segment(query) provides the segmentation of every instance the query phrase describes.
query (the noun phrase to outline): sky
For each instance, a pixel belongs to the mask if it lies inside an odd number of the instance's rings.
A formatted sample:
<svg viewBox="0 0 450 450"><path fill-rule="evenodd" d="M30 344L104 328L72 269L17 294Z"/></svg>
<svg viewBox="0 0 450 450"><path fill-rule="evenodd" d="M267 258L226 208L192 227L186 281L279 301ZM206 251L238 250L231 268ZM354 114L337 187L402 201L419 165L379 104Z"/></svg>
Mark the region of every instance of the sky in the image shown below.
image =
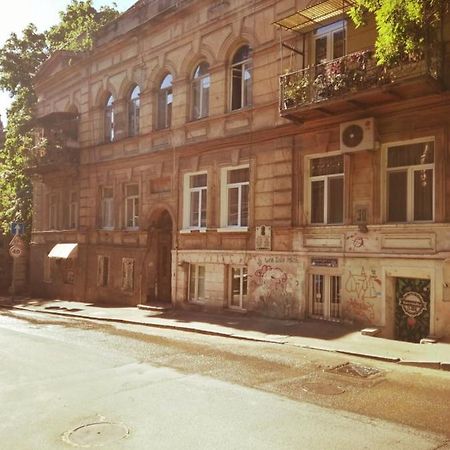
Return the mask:
<svg viewBox="0 0 450 450"><path fill-rule="evenodd" d="M2 2L0 17L0 48L12 32L20 35L21 31L31 22L35 24L40 32L47 29L58 22L59 17L58 13L66 7L70 2L70 0L16 0L13 2ZM0 91L0 112L3 123L6 124L6 110L11 102L8 94L4 92ZM122 12L134 4L138 0L115 0L118 10ZM94 0L94 6L98 8L104 5L110 6L115 2L112 0Z"/></svg>

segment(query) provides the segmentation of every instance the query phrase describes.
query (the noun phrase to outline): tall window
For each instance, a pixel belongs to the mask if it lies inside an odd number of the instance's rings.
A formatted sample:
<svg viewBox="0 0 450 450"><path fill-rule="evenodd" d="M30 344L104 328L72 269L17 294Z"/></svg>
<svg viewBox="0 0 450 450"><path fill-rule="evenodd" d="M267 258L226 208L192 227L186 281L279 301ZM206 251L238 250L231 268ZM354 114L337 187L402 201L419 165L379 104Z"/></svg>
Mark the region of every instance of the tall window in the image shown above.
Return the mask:
<svg viewBox="0 0 450 450"><path fill-rule="evenodd" d="M173 79L171 74L167 74L162 81L160 85L158 96L157 126L159 130L160 129L169 128L171 125L172 107L173 99L173 93L172 89Z"/></svg>
<svg viewBox="0 0 450 450"><path fill-rule="evenodd" d="M115 128L114 105L114 99L112 95L109 95L106 102L105 106L104 115L104 138L105 142L112 142L115 137Z"/></svg>
<svg viewBox="0 0 450 450"><path fill-rule="evenodd" d="M240 167L242 168L230 169L225 169L222 179L222 197L223 201L222 208L222 226L231 227L248 227L249 207L249 167Z"/></svg>
<svg viewBox="0 0 450 450"><path fill-rule="evenodd" d="M187 174L185 180L185 206L186 210L185 219L185 227L194 228L206 228L207 200L207 173L202 173L200 174Z"/></svg>
<svg viewBox="0 0 450 450"><path fill-rule="evenodd" d="M134 268L135 262L133 258L122 258L122 290L125 292L133 292L134 288Z"/></svg>
<svg viewBox="0 0 450 450"><path fill-rule="evenodd" d="M48 228L49 230L53 230L58 229L58 205L59 201L58 196L57 194L50 194L48 197Z"/></svg>
<svg viewBox="0 0 450 450"><path fill-rule="evenodd" d="M97 286L105 287L108 285L109 281L109 257L100 255L98 257L97 278Z"/></svg>
<svg viewBox="0 0 450 450"><path fill-rule="evenodd" d="M310 162L310 195L311 223L316 224L336 224L343 223L344 201L344 167L342 155L328 157L311 159Z"/></svg>
<svg viewBox="0 0 450 450"><path fill-rule="evenodd" d="M209 112L209 92L210 84L209 65L207 62L203 62L198 65L194 72L192 83L192 119L194 120L207 117Z"/></svg>
<svg viewBox="0 0 450 450"><path fill-rule="evenodd" d="M205 266L199 265L189 265L189 301L196 302L200 302L205 300Z"/></svg>
<svg viewBox="0 0 450 450"><path fill-rule="evenodd" d="M252 67L251 50L248 45L244 45L237 50L232 60L231 73L231 110L237 110L249 106L252 100Z"/></svg>
<svg viewBox="0 0 450 450"><path fill-rule="evenodd" d="M136 136L139 134L140 118L140 88L136 85L131 92L129 99L128 112L128 128L130 136Z"/></svg>
<svg viewBox="0 0 450 450"><path fill-rule="evenodd" d="M126 228L137 228L139 224L138 222L139 216L139 189L137 184L133 184L125 186L125 210Z"/></svg>
<svg viewBox="0 0 450 450"><path fill-rule="evenodd" d="M78 226L78 196L77 192L73 191L71 192L70 193L69 214L69 228L72 229L76 229Z"/></svg>
<svg viewBox="0 0 450 450"><path fill-rule="evenodd" d="M431 140L427 142L414 143L392 146L387 149L387 222L432 221L434 216L434 144Z"/></svg>
<svg viewBox="0 0 450 450"><path fill-rule="evenodd" d="M230 270L229 297L229 308L243 309L245 308L245 304L247 297L247 267L231 267Z"/></svg>
<svg viewBox="0 0 450 450"><path fill-rule="evenodd" d="M345 21L340 21L317 29L314 33L314 64L318 65L334 59L339 58L345 55Z"/></svg>
<svg viewBox="0 0 450 450"><path fill-rule="evenodd" d="M103 187L101 193L101 227L108 229L114 227L114 211L113 204L114 200L113 193L113 188L109 187Z"/></svg>

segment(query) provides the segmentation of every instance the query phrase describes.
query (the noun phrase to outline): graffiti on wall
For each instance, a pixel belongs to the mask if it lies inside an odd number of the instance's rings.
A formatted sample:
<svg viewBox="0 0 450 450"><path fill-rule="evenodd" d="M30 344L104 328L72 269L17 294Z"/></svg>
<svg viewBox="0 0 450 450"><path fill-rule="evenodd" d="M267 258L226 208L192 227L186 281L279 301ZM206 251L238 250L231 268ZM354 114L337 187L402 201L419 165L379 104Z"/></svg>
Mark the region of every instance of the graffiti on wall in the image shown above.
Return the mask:
<svg viewBox="0 0 450 450"><path fill-rule="evenodd" d="M295 317L298 313L299 302L298 297L299 282L296 275L298 260L294 257L275 257L257 258L257 267L251 275L250 279L252 296L256 304L256 308L262 313L269 316L283 318Z"/></svg>
<svg viewBox="0 0 450 450"><path fill-rule="evenodd" d="M374 323L376 317L375 308L376 300L381 297L381 281L377 274L375 269L366 270L363 266L359 272L349 270L347 279L344 288L347 294L347 299L344 305L344 315L348 318L359 322L370 323Z"/></svg>

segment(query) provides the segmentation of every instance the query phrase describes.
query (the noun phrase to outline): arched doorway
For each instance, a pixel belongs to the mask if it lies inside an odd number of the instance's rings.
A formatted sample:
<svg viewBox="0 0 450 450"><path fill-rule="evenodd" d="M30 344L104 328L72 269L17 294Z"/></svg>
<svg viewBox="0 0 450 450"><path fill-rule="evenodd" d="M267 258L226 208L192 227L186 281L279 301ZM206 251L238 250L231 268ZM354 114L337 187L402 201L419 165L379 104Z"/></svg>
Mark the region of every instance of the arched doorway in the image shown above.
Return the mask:
<svg viewBox="0 0 450 450"><path fill-rule="evenodd" d="M163 303L171 303L171 299L172 259L171 255L172 247L172 219L167 210L163 210L156 221L153 229L149 232L153 234L153 240L152 251L154 264L151 265L153 270L153 276L149 275L149 281L147 299L148 304ZM154 280L153 284L150 280Z"/></svg>

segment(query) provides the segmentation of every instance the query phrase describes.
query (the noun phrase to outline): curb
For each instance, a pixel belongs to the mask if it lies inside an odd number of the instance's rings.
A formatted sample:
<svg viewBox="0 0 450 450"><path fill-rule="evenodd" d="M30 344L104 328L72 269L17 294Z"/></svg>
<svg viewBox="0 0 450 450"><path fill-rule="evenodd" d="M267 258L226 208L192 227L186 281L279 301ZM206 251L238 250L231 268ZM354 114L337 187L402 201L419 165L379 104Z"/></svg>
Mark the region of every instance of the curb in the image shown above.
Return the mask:
<svg viewBox="0 0 450 450"><path fill-rule="evenodd" d="M232 338L237 340L241 340L279 344L284 344L285 342L262 338L252 337L239 334L208 330L197 328L193 328L169 324L152 323L136 321L124 319L113 318L96 316L96 317L73 313L68 313L52 311L42 311L19 306L0 304L0 308L31 312L42 314L47 314L69 318L70 317L81 319L114 323L144 326L165 329L169 329L206 335Z"/></svg>
<svg viewBox="0 0 450 450"><path fill-rule="evenodd" d="M359 357L381 361L399 364L399 365L450 371L450 362L429 361L407 360L402 360L401 358L339 349L331 349L326 347L310 345L306 344L290 343L286 340L278 340L262 338L229 332L215 331L170 324L152 323L123 319L97 316L95 317L74 313L51 311L44 311L15 305L0 303L0 308L17 310L57 316L68 318L72 318L113 323L144 326L162 329L167 329L213 336L230 338L243 341L268 343L282 345L289 345L301 348Z"/></svg>

